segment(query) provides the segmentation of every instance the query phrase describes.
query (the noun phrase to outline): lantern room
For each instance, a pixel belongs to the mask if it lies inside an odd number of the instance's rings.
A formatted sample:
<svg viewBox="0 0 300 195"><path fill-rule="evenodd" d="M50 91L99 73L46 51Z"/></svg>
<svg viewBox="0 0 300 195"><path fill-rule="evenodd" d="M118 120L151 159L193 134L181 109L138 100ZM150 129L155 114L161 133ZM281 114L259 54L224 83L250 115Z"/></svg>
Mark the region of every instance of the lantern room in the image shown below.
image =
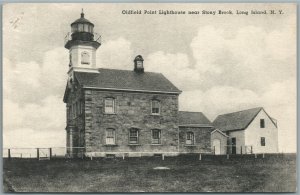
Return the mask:
<svg viewBox="0 0 300 195"><path fill-rule="evenodd" d="M96 33L94 33L94 24L88 20L84 17L84 13L82 12L80 18L71 23L71 33L68 33L65 38L65 48L70 49L72 46L77 45L89 45L95 48L96 50L101 44L99 39L102 37Z"/></svg>
<svg viewBox="0 0 300 195"><path fill-rule="evenodd" d="M72 36L72 40L92 41L94 40L93 30L94 26L95 25L88 20L84 18L84 13L81 13L81 17L75 21L71 24Z"/></svg>

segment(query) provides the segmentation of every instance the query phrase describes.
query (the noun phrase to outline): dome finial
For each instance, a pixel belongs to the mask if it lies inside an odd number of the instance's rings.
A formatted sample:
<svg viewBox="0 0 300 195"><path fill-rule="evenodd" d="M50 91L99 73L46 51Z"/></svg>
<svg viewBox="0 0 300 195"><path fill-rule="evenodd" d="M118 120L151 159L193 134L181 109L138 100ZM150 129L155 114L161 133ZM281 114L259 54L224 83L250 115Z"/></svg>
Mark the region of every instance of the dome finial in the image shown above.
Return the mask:
<svg viewBox="0 0 300 195"><path fill-rule="evenodd" d="M81 18L84 18L83 7L82 9Z"/></svg>

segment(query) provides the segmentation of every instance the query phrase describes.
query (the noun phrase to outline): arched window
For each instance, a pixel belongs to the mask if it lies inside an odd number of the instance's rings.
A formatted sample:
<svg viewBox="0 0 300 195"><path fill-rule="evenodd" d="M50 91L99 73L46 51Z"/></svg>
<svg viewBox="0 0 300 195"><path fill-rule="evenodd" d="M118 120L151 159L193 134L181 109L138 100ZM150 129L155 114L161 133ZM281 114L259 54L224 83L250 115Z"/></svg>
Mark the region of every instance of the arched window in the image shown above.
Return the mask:
<svg viewBox="0 0 300 195"><path fill-rule="evenodd" d="M139 133L138 129L134 128L133 128L129 130L129 144L138 144L139 142Z"/></svg>
<svg viewBox="0 0 300 195"><path fill-rule="evenodd" d="M106 130L106 144L109 145L114 145L115 143L115 130L111 128L110 128Z"/></svg>
<svg viewBox="0 0 300 195"><path fill-rule="evenodd" d="M88 52L85 51L81 53L81 63L84 64L90 64L90 57Z"/></svg>
<svg viewBox="0 0 300 195"><path fill-rule="evenodd" d="M186 144L189 145L194 145L194 133L192 132L187 132L186 135Z"/></svg>
<svg viewBox="0 0 300 195"><path fill-rule="evenodd" d="M160 113L160 102L157 100L152 100L151 105L151 113L155 115L159 115Z"/></svg>

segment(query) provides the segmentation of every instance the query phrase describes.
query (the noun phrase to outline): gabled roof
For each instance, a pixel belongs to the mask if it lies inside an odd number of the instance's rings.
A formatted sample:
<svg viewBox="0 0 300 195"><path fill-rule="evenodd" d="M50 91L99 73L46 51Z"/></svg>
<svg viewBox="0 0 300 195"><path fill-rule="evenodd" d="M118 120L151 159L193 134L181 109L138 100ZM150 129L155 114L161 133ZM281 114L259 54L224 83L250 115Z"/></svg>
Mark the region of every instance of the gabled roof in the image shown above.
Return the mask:
<svg viewBox="0 0 300 195"><path fill-rule="evenodd" d="M150 72L139 73L132 71L128 70L106 69L101 68L98 73L79 72L75 72L74 74L80 85L84 88L92 88L110 90L118 90L147 92L170 93L179 94L182 92L178 88L173 85L169 80L160 73L156 73Z"/></svg>
<svg viewBox="0 0 300 195"><path fill-rule="evenodd" d="M214 127L219 129L223 131L242 130L246 129L249 125L254 119L261 110L263 110L274 124L276 127L276 125L272 119L264 110L262 107L256 107L258 108L254 108L246 110L236 112L220 115L216 118L213 122Z"/></svg>
<svg viewBox="0 0 300 195"><path fill-rule="evenodd" d="M220 134L226 137L230 137L223 132L218 129L216 129L212 131L211 134L216 133L214 132L219 132Z"/></svg>
<svg viewBox="0 0 300 195"><path fill-rule="evenodd" d="M179 111L179 126L203 127L212 127L212 125L208 118L201 112L195 112Z"/></svg>

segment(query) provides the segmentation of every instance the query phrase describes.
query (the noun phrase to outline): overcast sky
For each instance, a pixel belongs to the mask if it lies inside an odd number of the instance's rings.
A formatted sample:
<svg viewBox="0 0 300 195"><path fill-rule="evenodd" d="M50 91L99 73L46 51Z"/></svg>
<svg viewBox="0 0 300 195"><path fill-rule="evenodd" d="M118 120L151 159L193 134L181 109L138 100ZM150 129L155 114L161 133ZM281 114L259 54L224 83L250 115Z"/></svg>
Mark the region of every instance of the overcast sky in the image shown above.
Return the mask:
<svg viewBox="0 0 300 195"><path fill-rule="evenodd" d="M270 116L278 120L280 151L291 152L296 152L296 4L270 4L5 4L3 11L3 58L3 85L4 127L3 131L4 147L44 147L65 146L65 105L62 100L67 80L68 60L68 50L64 48L64 37L70 30L70 24L80 17L80 12L83 7L87 19L94 23L95 27L94 31L102 35L102 45L97 51L97 67L133 70L133 60L135 56L141 54L144 59L145 71L161 72L183 92L179 97L179 110L203 112L212 122L217 115L260 106L264 107ZM208 11L223 10L241 11L260 10L283 10L284 14L268 15L158 15L128 15L122 14L122 10L140 10L158 10Z"/></svg>

